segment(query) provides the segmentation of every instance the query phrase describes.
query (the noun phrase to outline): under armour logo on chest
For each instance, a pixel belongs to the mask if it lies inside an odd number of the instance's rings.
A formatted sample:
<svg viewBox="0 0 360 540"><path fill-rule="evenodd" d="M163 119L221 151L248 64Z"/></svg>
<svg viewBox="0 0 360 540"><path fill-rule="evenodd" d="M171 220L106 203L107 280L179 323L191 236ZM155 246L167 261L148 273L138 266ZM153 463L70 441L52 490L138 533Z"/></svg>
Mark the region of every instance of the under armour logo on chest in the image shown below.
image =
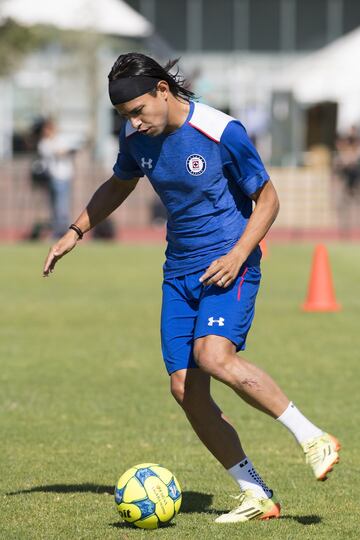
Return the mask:
<svg viewBox="0 0 360 540"><path fill-rule="evenodd" d="M214 319L214 317L209 317L208 320L208 326L213 326L215 323L219 325L220 326L224 326L225 319L223 317L219 317L219 319Z"/></svg>
<svg viewBox="0 0 360 540"><path fill-rule="evenodd" d="M147 161L145 157L142 157L141 160L141 167L143 168L148 167L146 168L151 169L153 168L152 163L153 163L153 159L149 158Z"/></svg>

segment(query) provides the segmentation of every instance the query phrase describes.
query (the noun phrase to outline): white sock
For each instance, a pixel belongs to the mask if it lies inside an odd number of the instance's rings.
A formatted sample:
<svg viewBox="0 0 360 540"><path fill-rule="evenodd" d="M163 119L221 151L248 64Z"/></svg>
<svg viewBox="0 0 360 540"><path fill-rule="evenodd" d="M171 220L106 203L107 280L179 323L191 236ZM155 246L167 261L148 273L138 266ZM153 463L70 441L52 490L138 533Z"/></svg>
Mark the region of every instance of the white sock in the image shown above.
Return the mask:
<svg viewBox="0 0 360 540"><path fill-rule="evenodd" d="M240 462L229 469L228 470L229 473L239 485L241 491L244 491L250 489L253 493L262 498L271 498L273 492L267 487L265 483L256 471L250 459L246 457Z"/></svg>
<svg viewBox="0 0 360 540"><path fill-rule="evenodd" d="M280 422L292 433L300 445L306 441L306 440L322 435L324 432L317 427L308 420L297 408L291 401L290 403L284 412L276 419Z"/></svg>

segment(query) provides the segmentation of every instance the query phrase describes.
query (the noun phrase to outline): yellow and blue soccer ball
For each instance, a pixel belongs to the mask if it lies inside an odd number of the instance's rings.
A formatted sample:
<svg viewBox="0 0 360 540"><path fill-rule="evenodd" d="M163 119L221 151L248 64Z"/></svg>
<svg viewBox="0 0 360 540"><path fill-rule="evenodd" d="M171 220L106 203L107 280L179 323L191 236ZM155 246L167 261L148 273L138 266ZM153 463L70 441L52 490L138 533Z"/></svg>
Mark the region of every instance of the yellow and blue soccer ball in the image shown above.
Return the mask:
<svg viewBox="0 0 360 540"><path fill-rule="evenodd" d="M115 488L115 500L119 513L123 519L137 527L147 529L154 529L170 522L179 511L181 505L182 497L180 485L174 475L167 469L157 464L147 463L143 463L132 467L125 472L120 478Z"/></svg>

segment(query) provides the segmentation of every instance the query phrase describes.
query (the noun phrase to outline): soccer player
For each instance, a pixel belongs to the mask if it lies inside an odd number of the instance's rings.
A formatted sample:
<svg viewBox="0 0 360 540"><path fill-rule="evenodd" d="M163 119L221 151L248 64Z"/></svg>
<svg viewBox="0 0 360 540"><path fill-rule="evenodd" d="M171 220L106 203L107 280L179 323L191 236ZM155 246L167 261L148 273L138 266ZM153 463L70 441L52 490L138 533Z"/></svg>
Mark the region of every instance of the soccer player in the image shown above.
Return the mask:
<svg viewBox="0 0 360 540"><path fill-rule="evenodd" d="M254 519L267 519L280 516L280 505L242 447L236 431L213 400L210 393L211 376L227 385L249 404L276 419L290 430L302 448L316 478L322 481L338 460L339 441L310 422L287 397L269 375L236 353L243 350L254 315L255 301L261 279L260 266L261 251L258 245L274 221L279 209L277 194L266 170L243 125L232 117L206 105L195 102L193 93L187 89L182 78L169 72L177 62L171 62L164 68L150 57L134 52L118 57L109 75L109 91L111 102L126 122L120 134L120 148L112 177L100 186L85 209L68 231L50 250L44 266L44 275L51 273L59 259L74 248L83 235L121 205L135 187L140 177L147 176L166 207L168 215L166 260L164 270L161 334L163 358L170 377L171 392L184 411L196 434L239 485L240 493L237 508L216 518L217 523L245 522Z"/></svg>

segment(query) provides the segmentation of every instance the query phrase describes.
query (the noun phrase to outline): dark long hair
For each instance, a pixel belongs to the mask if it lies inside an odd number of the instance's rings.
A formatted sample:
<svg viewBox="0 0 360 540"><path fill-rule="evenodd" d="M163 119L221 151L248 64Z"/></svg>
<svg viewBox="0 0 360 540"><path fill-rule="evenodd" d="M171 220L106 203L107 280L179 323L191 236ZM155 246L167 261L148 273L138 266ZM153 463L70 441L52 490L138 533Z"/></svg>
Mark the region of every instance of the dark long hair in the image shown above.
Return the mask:
<svg viewBox="0 0 360 540"><path fill-rule="evenodd" d="M195 94L188 88L188 84L185 78L180 75L178 65L175 74L170 73L171 69L178 63L179 58L169 61L163 68L160 64L150 57L140 53L128 53L119 56L112 68L108 76L110 81L123 78L139 76L146 76L155 78L166 81L169 85L170 91L175 97L179 97L188 101L193 98L195 98Z"/></svg>

